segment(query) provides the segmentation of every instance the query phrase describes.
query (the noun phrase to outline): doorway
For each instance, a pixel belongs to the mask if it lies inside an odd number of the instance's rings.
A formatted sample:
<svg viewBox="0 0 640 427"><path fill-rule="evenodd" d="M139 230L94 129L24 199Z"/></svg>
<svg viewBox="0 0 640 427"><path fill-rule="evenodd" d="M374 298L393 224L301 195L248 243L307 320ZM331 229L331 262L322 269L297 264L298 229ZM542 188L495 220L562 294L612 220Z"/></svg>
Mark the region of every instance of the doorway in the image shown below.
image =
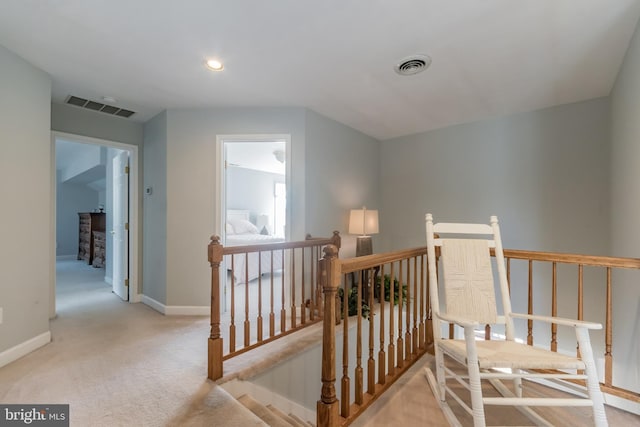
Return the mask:
<svg viewBox="0 0 640 427"><path fill-rule="evenodd" d="M215 233L220 236L223 245L247 245L288 240L291 234L289 198L291 164L290 159L290 135L217 135L217 160L216 201L218 207L215 212ZM223 311L227 310L228 303L227 298L230 281L227 274L223 274L221 278L223 285L221 298ZM227 270L223 262L222 272Z"/></svg>
<svg viewBox="0 0 640 427"><path fill-rule="evenodd" d="M92 271L93 276L99 277L124 301L139 302L137 275L138 244L137 231L137 192L138 172L137 168L138 146L69 134L52 132L53 154L52 166L54 193L53 203L55 239L55 257L53 262L65 261L66 276L71 261L81 270ZM51 318L56 314L56 282L54 281L51 292Z"/></svg>
<svg viewBox="0 0 640 427"><path fill-rule="evenodd" d="M289 155L290 135L221 135L217 136L218 176L216 188L216 198L219 207L216 211L216 233L221 236L223 244L226 240L228 211L247 211L250 220L260 233L288 239L290 235L290 228L288 198L290 167Z"/></svg>

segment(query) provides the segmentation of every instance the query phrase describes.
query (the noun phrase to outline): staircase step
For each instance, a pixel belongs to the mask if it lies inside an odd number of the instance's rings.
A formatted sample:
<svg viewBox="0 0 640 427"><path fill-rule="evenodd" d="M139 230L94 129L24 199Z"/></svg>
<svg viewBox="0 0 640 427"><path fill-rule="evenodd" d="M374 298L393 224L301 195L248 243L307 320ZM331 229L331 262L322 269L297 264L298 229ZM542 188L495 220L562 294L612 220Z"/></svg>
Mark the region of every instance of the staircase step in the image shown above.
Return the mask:
<svg viewBox="0 0 640 427"><path fill-rule="evenodd" d="M295 415L291 413L288 415L298 423L300 427L307 427L310 425L313 427L315 427L315 425L308 423Z"/></svg>
<svg viewBox="0 0 640 427"><path fill-rule="evenodd" d="M242 404L271 427L291 427L292 425L283 419L278 416L268 408L257 401L250 396L246 394L241 396L237 400Z"/></svg>
<svg viewBox="0 0 640 427"><path fill-rule="evenodd" d="M266 407L279 417L289 424L290 426L295 427L305 427L307 426L301 425L294 419L289 415L277 408L272 405L267 405Z"/></svg>

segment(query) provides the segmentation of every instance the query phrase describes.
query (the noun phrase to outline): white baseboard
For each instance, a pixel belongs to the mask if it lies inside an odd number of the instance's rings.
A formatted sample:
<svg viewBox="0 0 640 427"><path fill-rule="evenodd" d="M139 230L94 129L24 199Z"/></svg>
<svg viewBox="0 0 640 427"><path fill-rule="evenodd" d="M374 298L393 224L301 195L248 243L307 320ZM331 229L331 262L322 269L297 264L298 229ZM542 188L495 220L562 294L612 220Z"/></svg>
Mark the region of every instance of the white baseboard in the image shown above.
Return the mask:
<svg viewBox="0 0 640 427"><path fill-rule="evenodd" d="M44 333L39 335L0 353L0 368L18 359L43 346L47 344L51 341L51 335L50 330Z"/></svg>
<svg viewBox="0 0 640 427"><path fill-rule="evenodd" d="M166 315L197 315L206 316L210 315L210 306L168 306L163 304L152 298L142 294L141 302L149 306L159 312Z"/></svg>

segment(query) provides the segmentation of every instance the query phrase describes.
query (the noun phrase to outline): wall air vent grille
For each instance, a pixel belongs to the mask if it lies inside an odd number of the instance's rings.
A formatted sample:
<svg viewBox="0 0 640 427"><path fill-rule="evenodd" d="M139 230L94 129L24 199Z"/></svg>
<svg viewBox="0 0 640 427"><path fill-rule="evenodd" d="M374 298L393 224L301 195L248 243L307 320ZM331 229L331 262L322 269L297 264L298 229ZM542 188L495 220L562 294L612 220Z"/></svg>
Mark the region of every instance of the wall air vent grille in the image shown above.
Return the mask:
<svg viewBox="0 0 640 427"><path fill-rule="evenodd" d="M133 111L115 106L102 103L95 101L82 98L71 95L69 95L66 100L65 103L76 106L111 115L114 115L119 117L128 118L136 113Z"/></svg>

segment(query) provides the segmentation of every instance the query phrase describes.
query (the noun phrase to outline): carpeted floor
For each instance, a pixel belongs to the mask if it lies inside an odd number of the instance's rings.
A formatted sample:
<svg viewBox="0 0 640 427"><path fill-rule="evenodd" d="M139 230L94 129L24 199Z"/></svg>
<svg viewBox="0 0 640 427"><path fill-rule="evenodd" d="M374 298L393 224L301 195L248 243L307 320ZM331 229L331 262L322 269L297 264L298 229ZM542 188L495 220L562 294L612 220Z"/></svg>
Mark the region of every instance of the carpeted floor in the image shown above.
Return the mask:
<svg viewBox="0 0 640 427"><path fill-rule="evenodd" d="M71 426L122 426L219 425L230 426L263 425L259 419L251 414L212 382L206 380L206 338L209 332L208 317L165 316L142 304L131 304L121 301L103 280L104 270L92 268L78 261L60 261L57 270L57 318L51 321L52 343L0 369L0 401L4 403L70 403Z"/></svg>

